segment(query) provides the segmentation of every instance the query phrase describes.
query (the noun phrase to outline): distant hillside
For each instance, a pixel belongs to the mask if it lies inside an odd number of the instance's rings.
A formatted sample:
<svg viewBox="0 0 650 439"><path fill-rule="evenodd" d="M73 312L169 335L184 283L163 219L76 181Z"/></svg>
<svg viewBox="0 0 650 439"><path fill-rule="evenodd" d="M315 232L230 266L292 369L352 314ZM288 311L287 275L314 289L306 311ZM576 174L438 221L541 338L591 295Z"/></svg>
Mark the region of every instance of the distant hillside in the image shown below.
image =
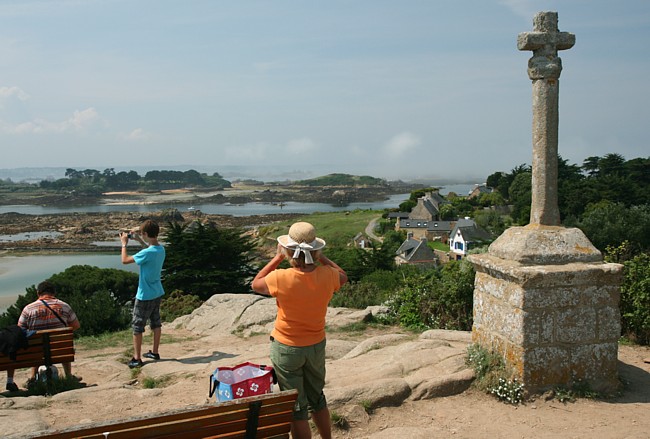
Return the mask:
<svg viewBox="0 0 650 439"><path fill-rule="evenodd" d="M348 186L346 187L355 186L388 186L387 182L383 179L369 176L357 176L348 174L335 173L311 179L297 181L293 184L308 186Z"/></svg>

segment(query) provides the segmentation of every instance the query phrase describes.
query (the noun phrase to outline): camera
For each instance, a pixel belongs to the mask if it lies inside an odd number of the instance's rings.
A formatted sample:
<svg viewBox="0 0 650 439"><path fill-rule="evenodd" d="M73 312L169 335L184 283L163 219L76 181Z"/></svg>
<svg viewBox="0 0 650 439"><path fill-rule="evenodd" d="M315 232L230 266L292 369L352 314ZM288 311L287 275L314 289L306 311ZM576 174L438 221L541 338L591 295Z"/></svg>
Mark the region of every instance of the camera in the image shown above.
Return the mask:
<svg viewBox="0 0 650 439"><path fill-rule="evenodd" d="M128 231L127 236L129 239L133 239L134 237L134 236L130 231L129 233Z"/></svg>

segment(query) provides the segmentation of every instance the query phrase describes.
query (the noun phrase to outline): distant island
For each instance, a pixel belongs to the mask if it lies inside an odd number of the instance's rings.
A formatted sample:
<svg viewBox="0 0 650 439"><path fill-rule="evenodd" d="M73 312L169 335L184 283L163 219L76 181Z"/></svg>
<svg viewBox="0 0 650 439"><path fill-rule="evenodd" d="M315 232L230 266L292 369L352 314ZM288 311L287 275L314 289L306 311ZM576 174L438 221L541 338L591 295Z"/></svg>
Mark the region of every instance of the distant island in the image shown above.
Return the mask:
<svg viewBox="0 0 650 439"><path fill-rule="evenodd" d="M194 193L204 203L237 203L262 202L279 203L288 201L313 202L344 206L350 203L379 201L387 199L389 195L408 192L422 188L422 184L387 180L375 177L336 173L305 180L264 182L252 179L229 181L216 172L210 175L191 169L186 171L164 170L150 170L142 176L135 171L116 171L111 167L102 171L92 169L78 170L68 167L63 178L42 180L37 183L14 182L10 180L0 180L0 205L80 206L110 202L116 203L116 197L126 204L130 201L164 205L176 199L189 200Z"/></svg>

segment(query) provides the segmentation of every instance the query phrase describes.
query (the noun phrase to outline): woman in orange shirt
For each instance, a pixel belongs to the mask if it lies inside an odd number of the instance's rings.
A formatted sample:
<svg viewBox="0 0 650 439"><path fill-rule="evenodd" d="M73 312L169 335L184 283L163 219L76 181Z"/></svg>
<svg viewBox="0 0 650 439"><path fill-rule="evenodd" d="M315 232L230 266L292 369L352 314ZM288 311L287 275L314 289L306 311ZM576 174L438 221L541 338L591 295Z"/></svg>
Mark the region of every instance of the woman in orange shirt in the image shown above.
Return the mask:
<svg viewBox="0 0 650 439"><path fill-rule="evenodd" d="M297 389L299 393L291 429L293 439L311 438L311 431L308 423L309 411L322 439L331 439L331 427L330 416L323 390L325 382L325 318L328 304L334 294L347 280L347 275L338 265L323 255L321 251L326 244L324 240L317 238L313 225L305 222L297 222L291 226L288 235L279 236L276 256L256 275L252 283L253 291L276 298L278 310L274 328L271 334L271 359L281 390ZM292 267L288 269L276 269L286 257Z"/></svg>

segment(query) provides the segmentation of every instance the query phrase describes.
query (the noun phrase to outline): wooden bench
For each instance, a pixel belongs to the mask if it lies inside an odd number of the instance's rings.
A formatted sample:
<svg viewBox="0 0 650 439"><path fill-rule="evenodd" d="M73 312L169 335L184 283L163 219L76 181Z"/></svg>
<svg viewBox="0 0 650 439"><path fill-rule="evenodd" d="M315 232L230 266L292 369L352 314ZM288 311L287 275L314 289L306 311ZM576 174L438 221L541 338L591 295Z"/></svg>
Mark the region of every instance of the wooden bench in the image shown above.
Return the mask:
<svg viewBox="0 0 650 439"><path fill-rule="evenodd" d="M65 328L42 330L38 331L28 338L28 348L24 349L19 349L16 354L16 359L13 360L0 352L0 371L5 371L9 369L18 369L30 367L49 366L60 363L74 362L74 354L73 329L70 327Z"/></svg>
<svg viewBox="0 0 650 439"><path fill-rule="evenodd" d="M206 438L223 439L288 438L293 417L293 410L297 394L296 390L275 393L238 399L218 404L189 407L172 411L123 420L99 423L86 427L75 427L59 431L37 433L30 438L51 439L66 439L73 438L106 439L178 438L187 439Z"/></svg>

